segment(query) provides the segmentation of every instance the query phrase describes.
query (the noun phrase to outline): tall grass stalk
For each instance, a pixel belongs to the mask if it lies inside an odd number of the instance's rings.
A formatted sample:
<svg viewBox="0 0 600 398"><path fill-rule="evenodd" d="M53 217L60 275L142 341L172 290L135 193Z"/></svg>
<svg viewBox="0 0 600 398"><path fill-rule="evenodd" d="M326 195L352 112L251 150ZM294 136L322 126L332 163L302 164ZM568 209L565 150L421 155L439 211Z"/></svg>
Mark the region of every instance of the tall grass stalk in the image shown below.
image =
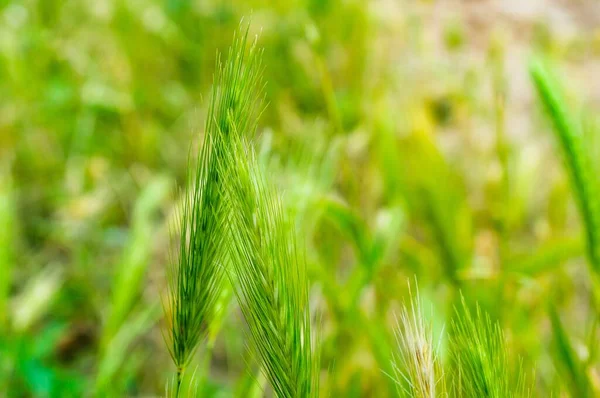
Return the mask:
<svg viewBox="0 0 600 398"><path fill-rule="evenodd" d="M110 340L117 334L119 330L129 317L131 312L143 286L143 279L147 269L152 250L152 236L156 228L152 221L154 215L162 202L170 191L170 181L163 177L157 177L149 182L139 195L134 208L131 227L128 242L123 251L121 260L114 278L111 301L110 312L103 330L101 349L103 350L110 344Z"/></svg>
<svg viewBox="0 0 600 398"><path fill-rule="evenodd" d="M95 396L100 397L113 396L118 395L123 392L125 383L118 377L121 376L120 371L130 363L131 358L135 358L137 353L132 346L135 340L150 329L155 324L159 317L160 313L160 305L156 302L151 305L136 313L132 313L115 334L107 343L103 350L99 362L95 384Z"/></svg>
<svg viewBox="0 0 600 398"><path fill-rule="evenodd" d="M564 100L557 81L551 74L545 64L540 60L535 60L530 67L530 73L540 99L550 118L561 147L579 210L585 229L585 234L587 246L587 255L590 266L596 275L600 274L600 207L599 190L593 175L592 161L583 141L583 134L579 124L571 114Z"/></svg>
<svg viewBox="0 0 600 398"><path fill-rule="evenodd" d="M281 397L309 397L318 395L318 355L315 350L311 327L309 304L309 288L304 254L297 244L294 220L286 211L278 194L265 179L256 155L247 138L257 129L258 113L262 110L261 53L254 44L245 55L244 46L233 45L229 58L246 58L247 68L243 68L238 81L239 89L235 104L248 118L237 120L231 117L225 125L220 125L222 135L227 134L229 145L227 155L220 164L222 174L231 172L229 180L222 184L226 194L230 243L228 250L231 262L232 279L242 312L248 325L251 344L258 358L260 365L276 396Z"/></svg>
<svg viewBox="0 0 600 398"><path fill-rule="evenodd" d="M170 191L170 181L162 176L150 181L140 194L135 204L128 242L123 251L122 257L114 277L110 309L100 339L100 349L98 355L98 369L95 382L96 396L115 394L119 390L112 389L118 384L116 379L120 376L119 370L127 361L127 354L131 354L131 346L135 339L149 328L156 320L160 307L157 301L151 303L149 307L153 309L152 314L148 313L149 309L141 309L137 303L144 284L144 277L147 271L152 250L152 236L156 229L153 217L160 205Z"/></svg>
<svg viewBox="0 0 600 398"><path fill-rule="evenodd" d="M439 345L434 344L432 325L424 319L418 288L416 286L416 294L412 296L412 290L409 283L410 307L405 305L402 310L396 326L395 334L399 352L395 354L393 360L394 378L398 386L398 392L400 396L422 398L447 397L444 373L439 354Z"/></svg>
<svg viewBox="0 0 600 398"><path fill-rule="evenodd" d="M14 256L14 221L15 208L14 193L12 181L8 165L4 164L0 164L0 332L8 330L9 298L9 294L12 281L12 272Z"/></svg>
<svg viewBox="0 0 600 398"><path fill-rule="evenodd" d="M197 166L189 168L188 187L184 195L184 203L178 214L180 241L177 255L173 259L168 270L169 290L165 304L168 323L167 341L172 358L177 368L177 381L174 389L177 396L185 368L207 329L222 287L224 271L227 213L231 209L224 207L223 190L229 179L227 164L224 160L231 149L230 141L234 126L239 131L247 131L255 119L250 107L256 98L259 81L260 57L255 45L247 47L247 30L236 36L224 65L218 57L203 139L197 158Z"/></svg>
<svg viewBox="0 0 600 398"><path fill-rule="evenodd" d="M551 346L552 351L552 355L556 368L560 371L560 375L568 390L575 397L585 398L594 396L593 389L593 385L587 374L585 365L579 358L576 349L571 342L555 308L552 305L549 309L549 316L551 324L553 338Z"/></svg>
<svg viewBox="0 0 600 398"><path fill-rule="evenodd" d="M15 195L12 178L8 164L0 161L0 336L4 336L0 340L0 354L4 359L0 365L0 390L8 391L10 383L10 377L14 363L10 349L10 306L10 292L13 280L15 232L15 212L16 208Z"/></svg>
<svg viewBox="0 0 600 398"><path fill-rule="evenodd" d="M309 397L318 395L318 355L314 351L308 299L308 282L304 255L297 245L293 219L285 211L280 198L264 179L255 155L244 138L240 135L235 149L231 151L231 161L235 166L235 178L228 185L228 203L231 209L232 267L235 277L235 286L241 308L249 328L252 344L267 378L277 397Z"/></svg>

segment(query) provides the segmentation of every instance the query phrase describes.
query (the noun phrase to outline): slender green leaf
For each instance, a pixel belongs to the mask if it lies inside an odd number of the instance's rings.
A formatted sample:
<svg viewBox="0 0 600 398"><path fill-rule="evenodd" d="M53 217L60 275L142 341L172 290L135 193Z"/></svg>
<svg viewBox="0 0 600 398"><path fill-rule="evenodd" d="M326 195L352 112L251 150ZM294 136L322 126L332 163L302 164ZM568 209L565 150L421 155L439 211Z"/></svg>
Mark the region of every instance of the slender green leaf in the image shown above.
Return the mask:
<svg viewBox="0 0 600 398"><path fill-rule="evenodd" d="M569 340L567 333L563 326L555 307L550 307L549 312L553 335L553 358L573 397L593 397L592 384L584 370L583 365L579 359L574 348Z"/></svg>
<svg viewBox="0 0 600 398"><path fill-rule="evenodd" d="M585 229L587 248L587 254L590 266L595 273L600 272L600 198L596 180L593 174L593 168L589 153L586 149L580 125L576 122L576 118L572 116L563 98L556 79L552 76L544 62L536 59L531 65L530 70L532 78L540 99L551 120L562 150L574 193Z"/></svg>

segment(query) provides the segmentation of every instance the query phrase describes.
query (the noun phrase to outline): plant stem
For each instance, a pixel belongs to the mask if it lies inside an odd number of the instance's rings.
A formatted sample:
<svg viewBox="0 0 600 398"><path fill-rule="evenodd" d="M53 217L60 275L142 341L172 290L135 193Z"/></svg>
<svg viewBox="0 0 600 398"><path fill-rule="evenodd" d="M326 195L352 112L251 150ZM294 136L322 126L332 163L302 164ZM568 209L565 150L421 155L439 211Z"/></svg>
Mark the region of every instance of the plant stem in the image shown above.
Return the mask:
<svg viewBox="0 0 600 398"><path fill-rule="evenodd" d="M177 370L177 377L176 386L175 397L178 398L179 398L181 385L183 377L184 368L182 367L178 367Z"/></svg>

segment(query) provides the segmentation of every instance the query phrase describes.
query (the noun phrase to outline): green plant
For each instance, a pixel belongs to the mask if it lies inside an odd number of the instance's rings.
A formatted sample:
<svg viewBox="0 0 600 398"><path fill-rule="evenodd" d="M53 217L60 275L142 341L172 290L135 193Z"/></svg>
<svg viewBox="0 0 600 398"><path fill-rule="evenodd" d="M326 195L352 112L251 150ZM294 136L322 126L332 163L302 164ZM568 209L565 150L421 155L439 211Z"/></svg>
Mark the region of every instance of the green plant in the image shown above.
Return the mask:
<svg viewBox="0 0 600 398"><path fill-rule="evenodd" d="M551 120L562 151L567 170L584 229L585 245L587 258L592 274L592 293L595 297L597 306L598 294L598 277L600 273L600 199L596 176L597 166L592 157L595 142L593 137L585 134L580 123L572 114L565 102L557 81L543 60L537 59L530 65L530 73L540 99ZM573 396L586 397L594 395L593 383L589 380L586 367L577 354L555 308L551 306L549 312L552 329L552 356L557 370ZM589 348L594 350L595 342L591 342ZM552 249L560 253L556 246Z"/></svg>
<svg viewBox="0 0 600 398"><path fill-rule="evenodd" d="M313 352L308 301L308 282L303 257L297 247L293 221L286 214L278 196L264 181L258 163L246 137L255 131L262 101L261 52L255 43L247 47L248 31L236 37L224 65L217 63L203 146L199 156L192 194L185 202L180 218L182 234L178 261L170 271L169 313L170 317L170 349L177 368L177 383L174 394L179 394L181 374L198 342L204 322L208 322L218 294L225 262L232 264L230 275L262 367L275 393L281 397L316 396L318 387L318 359Z"/></svg>
<svg viewBox="0 0 600 398"><path fill-rule="evenodd" d="M446 349L442 351L443 332L435 344L432 321L423 310L417 286L414 294L409 284L410 305L404 305L396 324L395 333L398 350L393 359L394 374L391 376L398 386L399 396L424 398L445 397L526 397L530 394L526 375L520 365L514 366L499 323L495 322L477 305L474 312L468 308L465 299L461 294L461 305L456 307L448 334L448 344ZM447 357L446 362L441 359Z"/></svg>
<svg viewBox="0 0 600 398"><path fill-rule="evenodd" d="M308 300L308 282L302 250L297 245L293 222L285 213L280 199L264 180L251 150L241 140L231 155L237 166L234 183L227 185L230 190L228 197L233 216L230 230L232 234L232 263L236 281L235 285L241 308L249 328L253 346L260 360L261 365L276 395L280 397L318 396L318 355L314 351Z"/></svg>
<svg viewBox="0 0 600 398"><path fill-rule="evenodd" d="M398 386L398 394L405 397L428 398L442 397L447 395L444 372L440 356L440 345L434 343L432 324L426 320L423 313L421 299L418 291L418 287L415 283L416 292L413 296L409 283L410 306L404 305L396 325L395 335L399 351L394 357L393 365L394 371L394 379Z"/></svg>
<svg viewBox="0 0 600 398"><path fill-rule="evenodd" d="M0 163L0 332L7 331L9 322L8 316L9 314L9 295L12 279L12 271L14 260L14 237L15 229L14 210L15 202L13 186L10 170L7 164Z"/></svg>
<svg viewBox="0 0 600 398"><path fill-rule="evenodd" d="M491 320L488 314L484 313L477 304L474 312L468 308L463 295L460 307L456 308L455 316L451 323L450 338L450 357L452 365L452 388L456 396L501 398L506 397L527 397L529 393L521 369L517 366L517 374L512 374L512 366L504 339L504 335L498 323Z"/></svg>
<svg viewBox="0 0 600 398"><path fill-rule="evenodd" d="M596 181L592 174L594 170L589 153L586 149L583 134L579 125L567 107L563 98L557 82L542 60L538 59L531 63L530 70L531 76L541 101L551 120L562 150L574 193L585 230L587 257L591 268L595 274L600 273L600 206L599 193Z"/></svg>
<svg viewBox="0 0 600 398"><path fill-rule="evenodd" d="M549 314L553 335L552 345L553 357L556 366L561 372L561 376L572 396L581 397L590 397L594 396L591 382L586 373L584 365L578 357L577 353L571 343L558 314L555 308L551 306L549 310Z"/></svg>
<svg viewBox="0 0 600 398"><path fill-rule="evenodd" d="M433 343L440 367L436 396L470 396L452 389L460 378L453 357L473 355L452 349L461 291L474 319L476 302L502 332L506 358L521 357L522 368L508 360L507 377L536 370L532 396L594 396L598 391L600 286L594 252L600 235L595 224L600 151L594 82L600 41L586 19L571 18L566 36L561 22L548 24L533 10L518 25L527 35L506 35L503 26L466 24L456 41L452 16L433 1L261 0L26 1L6 0L0 4L0 313L0 396L148 396L167 395L210 397L270 397L309 388L307 380L320 372L319 384L310 387L322 395L355 398L434 393L418 386L431 386L431 356L422 355ZM563 79L553 79L544 61L539 85L548 97L533 104L518 72L527 68L519 54L532 49L545 53L561 66ZM243 28L228 59L228 49L241 17L252 9L255 15L245 47ZM577 15L585 2L552 2L559 15ZM159 301L171 246L171 297L163 294L165 315ZM255 242L260 239L296 247L298 256L283 254ZM575 136L571 162L554 123ZM262 328L268 319L280 329L275 343ZM505 9L477 5L492 20ZM169 357L178 341L180 374ZM405 283L416 274L422 298ZM565 121L544 111L563 107ZM259 210L278 219L255 222ZM173 193L163 181L178 183L184 191ZM243 236L234 236L251 218L253 223ZM252 42L259 28L261 52ZM308 326L308 309L319 318ZM187 209L187 224L175 216ZM547 151L553 142L559 156ZM310 345L298 337L311 336Z"/></svg>
<svg viewBox="0 0 600 398"><path fill-rule="evenodd" d="M231 120L229 125L223 127L231 136L227 160L222 163L222 173L232 172L228 181L224 184L230 217L228 226L231 242L229 253L232 267L232 279L242 312L248 325L253 347L261 366L275 394L280 397L318 396L318 356L316 352L311 327L308 293L309 288L303 251L297 244L293 218L287 213L277 192L266 181L255 153L247 137L256 130L257 112L261 110L261 53L254 43L249 50L247 57L247 69L243 69L239 77L240 97L235 100L236 107L249 117L242 120ZM239 48L234 44L229 56L243 56L244 46Z"/></svg>
<svg viewBox="0 0 600 398"><path fill-rule="evenodd" d="M141 309L135 304L143 289L145 275L150 262L153 245L153 238L156 228L153 218L159 206L163 202L170 190L170 181L162 176L150 181L142 191L133 209L133 222L128 241L125 247L113 282L111 303L108 316L105 322L100 340L99 361L95 387L98 397L121 391L113 387L121 385L115 379L128 354L134 340L149 329L157 320L160 307L158 300L154 301L147 307Z"/></svg>
<svg viewBox="0 0 600 398"><path fill-rule="evenodd" d="M178 216L180 239L178 257L172 260L169 270L169 291L166 302L166 310L169 326L167 336L170 352L177 369L176 395L178 394L184 370L209 323L222 287L224 273L227 213L228 209L224 206L223 186L230 177L226 162L227 152L231 150L232 125L245 132L251 119L247 113L247 101L252 100L253 90L245 84L253 81L251 75L257 72L253 68L252 57L246 58L247 33L235 40L224 66L218 58L202 145L197 157L195 168L189 167L188 189L184 194L183 205Z"/></svg>
<svg viewBox="0 0 600 398"><path fill-rule="evenodd" d="M118 331L128 316L141 289L152 250L152 234L155 230L152 220L160 204L165 198L170 190L170 183L168 179L159 177L149 182L147 186L143 189L134 207L132 216L133 220L128 243L125 248L114 279L111 307L102 336L102 346L108 344L110 340Z"/></svg>

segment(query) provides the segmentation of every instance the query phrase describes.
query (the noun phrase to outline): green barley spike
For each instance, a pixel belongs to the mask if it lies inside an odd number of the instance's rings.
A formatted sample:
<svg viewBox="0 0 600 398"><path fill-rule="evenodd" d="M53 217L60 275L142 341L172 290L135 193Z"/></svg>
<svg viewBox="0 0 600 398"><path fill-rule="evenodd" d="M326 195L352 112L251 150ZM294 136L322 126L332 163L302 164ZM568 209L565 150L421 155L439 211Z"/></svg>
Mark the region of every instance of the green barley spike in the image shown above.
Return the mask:
<svg viewBox="0 0 600 398"><path fill-rule="evenodd" d="M173 256L168 271L169 290L164 304L168 327L166 338L169 350L177 369L177 384L175 390L177 395L184 370L205 333L221 289L224 272L227 212L223 199L223 185L229 178L224 160L231 147L231 126L241 131L248 131L254 120L253 106L259 86L260 54L255 45L248 46L248 29L237 34L224 65L218 57L202 145L197 157L197 167L189 167L188 184L182 207L178 210L178 226L180 237L178 252Z"/></svg>
<svg viewBox="0 0 600 398"><path fill-rule="evenodd" d="M231 154L231 162L236 164L236 174L229 185L228 202L231 209L231 246L232 269L235 274L235 286L241 309L248 325L252 344L267 378L276 396L281 397L314 397L318 395L318 354L314 352L314 340L312 335L308 296L308 284L305 259L297 243L292 219L286 214L282 203L276 192L265 181L255 155L243 138Z"/></svg>
<svg viewBox="0 0 600 398"><path fill-rule="evenodd" d="M453 388L455 396L466 397L513 398L528 397L530 394L520 367L517 367L515 374L513 374L508 355L508 351L504 339L504 335L498 323L491 320L489 315L485 313L477 306L474 313L467 306L463 296L462 305L456 309L456 314L451 324L450 351L450 358L453 369Z"/></svg>
<svg viewBox="0 0 600 398"><path fill-rule="evenodd" d="M251 342L262 369L276 396L281 397L313 397L318 395L318 359L312 334L308 296L309 290L305 259L297 243L293 220L286 212L278 194L266 181L248 137L256 130L257 116L243 124L232 122L227 127L235 144L230 147L229 156L222 164L224 173L227 169L232 171L230 179L223 186L226 191L226 203L229 209L229 227L230 239L228 248L234 285L240 306L248 326ZM257 91L252 109L261 109L261 93ZM252 74L256 79L260 74Z"/></svg>

